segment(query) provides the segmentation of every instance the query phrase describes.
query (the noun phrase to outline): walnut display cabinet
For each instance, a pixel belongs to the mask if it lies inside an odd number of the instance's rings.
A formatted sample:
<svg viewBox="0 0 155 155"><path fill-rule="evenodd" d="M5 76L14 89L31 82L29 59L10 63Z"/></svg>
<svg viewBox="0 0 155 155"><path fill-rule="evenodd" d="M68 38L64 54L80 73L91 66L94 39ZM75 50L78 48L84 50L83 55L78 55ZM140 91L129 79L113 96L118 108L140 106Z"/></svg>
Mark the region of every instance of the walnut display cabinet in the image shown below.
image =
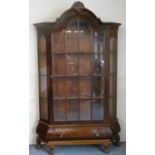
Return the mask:
<svg viewBox="0 0 155 155"><path fill-rule="evenodd" d="M108 147L110 143L118 144L120 137L119 139L120 126L117 119L116 109L117 93L116 94L117 86L117 32L120 25L119 23L107 22L103 22L98 18L80 2L76 2L70 9L65 12L54 22L49 22L33 24L37 27L38 43L39 80L39 95L40 115L40 119L36 130L38 135L37 140L37 146L40 146L41 142L45 142L51 149L51 155L54 155L54 146L59 145L92 144L102 144L104 152L108 152Z"/></svg>

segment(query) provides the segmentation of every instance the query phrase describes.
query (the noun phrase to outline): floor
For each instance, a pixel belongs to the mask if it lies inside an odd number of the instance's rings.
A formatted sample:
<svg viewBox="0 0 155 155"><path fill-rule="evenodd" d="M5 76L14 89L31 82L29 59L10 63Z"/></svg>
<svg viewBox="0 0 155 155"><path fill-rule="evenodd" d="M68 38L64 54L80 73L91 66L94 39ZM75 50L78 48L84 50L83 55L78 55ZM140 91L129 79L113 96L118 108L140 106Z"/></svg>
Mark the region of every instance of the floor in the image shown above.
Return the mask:
<svg viewBox="0 0 155 155"><path fill-rule="evenodd" d="M59 146L55 148L55 155L101 155L106 154L101 150L103 149L99 146L83 145L79 146ZM29 150L29 155L49 155L50 151L48 147L44 145L41 149L37 149L36 150L35 145L30 145ZM110 147L110 153L109 151L108 155L126 155L126 143L120 143L122 144L118 147L116 147L112 145Z"/></svg>

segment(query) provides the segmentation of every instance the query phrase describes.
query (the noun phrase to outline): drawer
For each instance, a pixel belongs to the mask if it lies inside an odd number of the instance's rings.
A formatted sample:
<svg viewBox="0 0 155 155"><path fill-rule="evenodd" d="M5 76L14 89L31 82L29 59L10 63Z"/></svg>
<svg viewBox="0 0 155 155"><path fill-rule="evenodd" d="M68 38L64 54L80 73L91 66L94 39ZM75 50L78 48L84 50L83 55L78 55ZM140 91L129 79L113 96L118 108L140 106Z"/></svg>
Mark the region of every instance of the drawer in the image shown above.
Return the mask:
<svg viewBox="0 0 155 155"><path fill-rule="evenodd" d="M53 139L96 139L105 138L103 139L110 138L112 135L112 133L110 128L105 126L99 126L95 127L91 126L86 127L88 126L81 127L83 126L78 127L80 126L75 127L73 126L71 127L57 127L53 128L53 129L48 136L49 137Z"/></svg>

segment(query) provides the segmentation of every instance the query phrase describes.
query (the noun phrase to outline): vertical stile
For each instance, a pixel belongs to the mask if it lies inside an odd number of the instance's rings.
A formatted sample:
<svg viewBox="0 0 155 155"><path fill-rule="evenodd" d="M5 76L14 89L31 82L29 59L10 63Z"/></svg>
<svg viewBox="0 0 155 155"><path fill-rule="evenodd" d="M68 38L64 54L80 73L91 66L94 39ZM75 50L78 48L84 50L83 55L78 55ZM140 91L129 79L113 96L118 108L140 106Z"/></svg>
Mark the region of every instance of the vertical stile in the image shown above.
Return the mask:
<svg viewBox="0 0 155 155"><path fill-rule="evenodd" d="M40 92L40 88L41 90L40 85L41 85L40 82L40 39L41 35L40 32L37 32L38 37L37 37L38 51L38 71L39 85L39 116L41 120L41 105Z"/></svg>
<svg viewBox="0 0 155 155"><path fill-rule="evenodd" d="M47 39L46 44L47 48L46 50L47 58L46 56L47 61L51 62L51 57L52 47L51 43L52 45L51 38L51 34L46 34L46 38L47 36L46 41ZM49 99L48 104L48 118L50 122L52 121L53 123L53 115L50 115L51 111L53 111L53 95L52 96L48 95L48 101ZM52 86L53 84L53 79L51 80L51 77L50 77L52 73L52 69L53 70L50 64L50 66L47 65L47 71L48 79L47 77L48 85L48 92L51 92L53 94L53 91L51 87L51 82L52 80Z"/></svg>
<svg viewBox="0 0 155 155"><path fill-rule="evenodd" d="M94 106L92 106L93 100L92 101L93 91L93 78L96 78L94 77L93 76L93 61L94 53L93 48L94 50L93 45L93 34L92 29L90 26L91 32L91 56L90 54L91 58L91 101L90 99L91 103L91 120L93 120L92 113L92 109L93 111L92 107Z"/></svg>
<svg viewBox="0 0 155 155"><path fill-rule="evenodd" d="M77 23L78 28L77 33L78 31L77 36L77 50L78 64L78 79L77 77L78 83L78 120L80 120L80 102L79 89L80 83L79 85L80 80L79 77L80 79L79 74L79 20L78 18Z"/></svg>
<svg viewBox="0 0 155 155"><path fill-rule="evenodd" d="M116 47L115 51L116 49L115 62L116 66L115 70L115 74L116 78L115 76L116 82L115 86L116 84L115 98L115 109L117 109L117 67L118 53L117 51L118 47L118 31L114 32L116 33L116 39L115 37L116 41L115 43L116 45L115 49ZM115 117L117 117L117 110L115 110Z"/></svg>
<svg viewBox="0 0 155 155"><path fill-rule="evenodd" d="M54 56L52 46L53 48L53 35L51 32L50 36L51 40L51 52L50 50L51 64L49 65L52 65L52 66L50 66L51 69L51 75L50 73L49 78L51 82L49 83L52 83L51 94L52 92L52 100L51 98L52 103L51 106L52 116L50 116L48 117L52 120L49 120L53 122L54 118L54 112L53 114L54 108L54 101L53 97L54 99L53 92L53 77L52 78L51 80L51 76L53 76L53 62L54 58L52 57ZM48 108L50 109L49 106ZM51 88L51 85L50 86ZM51 117L53 118L50 118Z"/></svg>
<svg viewBox="0 0 155 155"><path fill-rule="evenodd" d="M68 103L66 91L67 89L67 83L66 70L66 59L67 61L66 56L66 34L65 30L63 31L64 35L64 50L65 54L64 52L65 58L65 78L64 76L65 80L65 93L64 91L65 95L65 101L64 99L65 103L65 111L66 115L65 113L66 119L67 122L68 107Z"/></svg>
<svg viewBox="0 0 155 155"><path fill-rule="evenodd" d="M104 87L102 87L102 94L103 98L102 103L103 101L102 105L103 103L103 122L105 118L105 108L106 98L105 91L106 93L105 87L106 85L105 80L106 82L105 77L106 74L105 71L106 65L105 67L106 63L105 61L106 53L106 39L104 38L106 38L105 34L105 30L102 37L103 37L103 52L102 50L103 54L103 59L104 63L103 66L102 81L102 85L104 85Z"/></svg>
<svg viewBox="0 0 155 155"><path fill-rule="evenodd" d="M107 90L106 91L107 95L106 110L105 109L106 113L106 119L107 121L110 117L109 116L109 110L110 110L109 106L110 102L109 97L109 91L110 93L109 89L110 91L109 86L109 80L110 82L109 78L110 78L109 74L110 60L110 43L109 45L110 38L110 34L108 29L107 34L107 49L106 47L107 51L107 56L106 61L107 59L107 63L106 66L107 64L106 69L106 78Z"/></svg>

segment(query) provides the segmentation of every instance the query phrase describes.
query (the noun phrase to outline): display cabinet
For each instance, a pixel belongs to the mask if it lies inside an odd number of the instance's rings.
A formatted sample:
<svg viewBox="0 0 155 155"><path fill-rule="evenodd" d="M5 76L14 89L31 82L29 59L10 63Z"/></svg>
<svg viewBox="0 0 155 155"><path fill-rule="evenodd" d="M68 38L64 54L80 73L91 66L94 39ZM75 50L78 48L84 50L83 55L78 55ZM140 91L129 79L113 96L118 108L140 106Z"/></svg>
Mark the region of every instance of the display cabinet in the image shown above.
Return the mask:
<svg viewBox="0 0 155 155"><path fill-rule="evenodd" d="M40 146L41 142L45 142L51 149L51 155L54 155L54 146L59 145L90 144L99 144L103 145L103 151L108 152L109 143L118 144L119 140L119 136L120 126L117 120L116 106L117 96L117 33L120 23L103 22L98 18L80 2L76 2L70 9L65 12L54 22L37 23L35 25L37 29L38 41L38 51L39 73L39 96L40 118L37 129L37 145Z"/></svg>

